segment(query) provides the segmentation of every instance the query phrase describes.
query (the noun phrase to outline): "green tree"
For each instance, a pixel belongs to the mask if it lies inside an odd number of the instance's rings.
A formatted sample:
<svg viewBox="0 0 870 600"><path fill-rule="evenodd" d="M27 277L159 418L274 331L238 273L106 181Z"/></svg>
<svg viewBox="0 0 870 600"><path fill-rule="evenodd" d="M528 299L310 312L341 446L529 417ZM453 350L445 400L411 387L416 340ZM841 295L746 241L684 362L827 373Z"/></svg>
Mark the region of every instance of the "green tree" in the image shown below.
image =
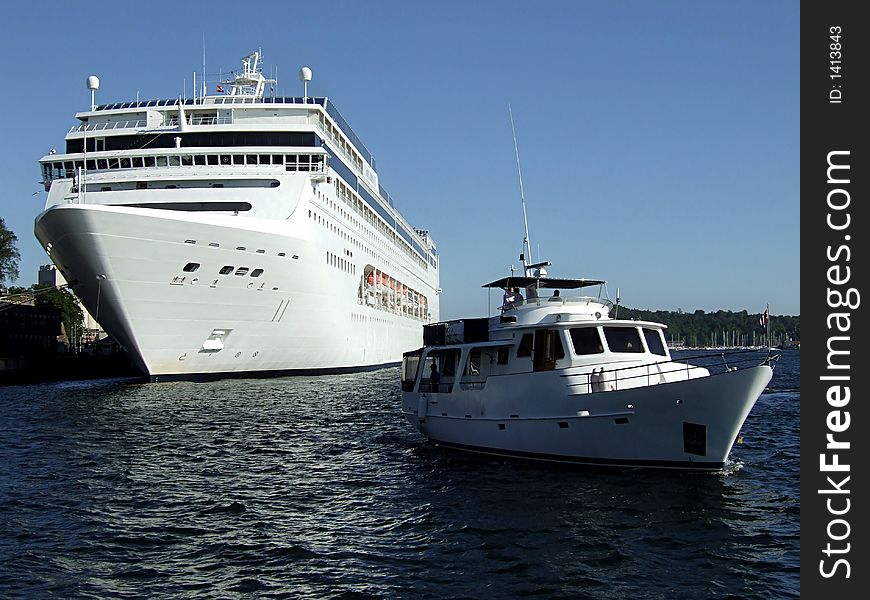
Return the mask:
<svg viewBox="0 0 870 600"><path fill-rule="evenodd" d="M84 327L84 315L76 299L71 292L65 289L60 289L45 285L34 284L31 289L34 293L36 306L51 306L57 308L61 311L61 318L68 339L72 342L74 337L80 337Z"/></svg>
<svg viewBox="0 0 870 600"><path fill-rule="evenodd" d="M0 216L0 287L6 281L11 281L17 279L19 275L18 265L20 259L20 255L16 245L17 237L11 230L7 229L4 219Z"/></svg>

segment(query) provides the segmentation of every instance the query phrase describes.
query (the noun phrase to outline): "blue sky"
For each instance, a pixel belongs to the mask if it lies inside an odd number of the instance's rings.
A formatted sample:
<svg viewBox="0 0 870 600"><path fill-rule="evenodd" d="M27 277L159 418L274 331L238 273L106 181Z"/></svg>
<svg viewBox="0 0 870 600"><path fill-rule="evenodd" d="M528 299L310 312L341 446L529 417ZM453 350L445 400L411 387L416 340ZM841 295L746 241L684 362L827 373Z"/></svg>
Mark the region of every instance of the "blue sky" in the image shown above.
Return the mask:
<svg viewBox="0 0 870 600"><path fill-rule="evenodd" d="M2 3L0 17L6 26L0 44L7 61L0 100L6 128L0 144L0 214L19 237L21 285L33 283L46 256L33 237L33 220L44 205L37 160L52 147L61 149L75 112L89 106L85 78L94 73L102 79L97 102L177 97L202 67L202 38L205 33L208 72L237 69L240 57L258 47L263 49L267 71L277 65L280 95L301 94L297 71L304 64L314 71L310 94L330 96L376 158L381 181L412 226L429 229L439 246L442 263L442 318L485 315L489 296L479 285L507 274L522 248L522 214L508 110L511 104L517 131L534 256L553 261L551 275L606 278L612 298L619 286L624 304L637 308L763 311L769 301L772 314L799 314L799 4L791 1L738 2L411 2L245 3L215 1L206 4L170 2L101 5L79 2Z"/></svg>

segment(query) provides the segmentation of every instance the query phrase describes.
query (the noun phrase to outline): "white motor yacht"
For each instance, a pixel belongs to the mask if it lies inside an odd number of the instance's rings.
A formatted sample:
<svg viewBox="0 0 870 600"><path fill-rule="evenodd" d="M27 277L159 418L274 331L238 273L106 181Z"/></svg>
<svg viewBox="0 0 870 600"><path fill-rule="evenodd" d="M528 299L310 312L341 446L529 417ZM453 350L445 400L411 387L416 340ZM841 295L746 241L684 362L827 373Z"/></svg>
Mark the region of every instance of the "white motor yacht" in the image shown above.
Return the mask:
<svg viewBox="0 0 870 600"><path fill-rule="evenodd" d="M663 324L610 317L614 305L606 297L606 282L598 280L552 278L527 268L524 276L506 277L483 286L505 290L505 301L498 315L490 318L449 321L424 326L424 347L404 354L402 377L402 409L407 420L431 441L442 446L491 454L570 463L714 470L722 469L747 416L772 376L776 356L753 354L752 365L742 369L731 358L711 368L673 360L666 343ZM598 287L600 296L558 294Z"/></svg>

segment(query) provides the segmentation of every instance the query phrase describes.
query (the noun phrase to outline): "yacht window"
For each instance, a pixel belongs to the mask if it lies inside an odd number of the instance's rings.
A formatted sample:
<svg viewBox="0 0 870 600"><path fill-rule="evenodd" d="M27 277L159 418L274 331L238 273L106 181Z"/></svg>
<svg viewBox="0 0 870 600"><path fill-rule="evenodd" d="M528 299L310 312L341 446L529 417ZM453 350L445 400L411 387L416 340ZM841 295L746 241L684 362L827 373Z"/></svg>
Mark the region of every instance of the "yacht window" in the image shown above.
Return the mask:
<svg viewBox="0 0 870 600"><path fill-rule="evenodd" d="M139 181L140 182L136 182L136 189L147 189L147 182Z"/></svg>
<svg viewBox="0 0 870 600"><path fill-rule="evenodd" d="M132 166L135 168L142 168L144 165L143 161L143 157L133 157L132 160Z"/></svg>
<svg viewBox="0 0 870 600"><path fill-rule="evenodd" d="M259 155L259 164L264 165L266 165L270 164L270 155Z"/></svg>
<svg viewBox="0 0 870 600"><path fill-rule="evenodd" d="M230 165L232 161L231 162L231 157L228 155L220 155L220 164L223 165Z"/></svg>
<svg viewBox="0 0 870 600"><path fill-rule="evenodd" d="M421 351L417 349L417 351L408 353L403 356L402 373L402 387L403 391L412 391L414 386L418 369L420 363Z"/></svg>
<svg viewBox="0 0 870 600"><path fill-rule="evenodd" d="M272 158L272 164L278 165L283 164L284 164L284 156L282 155L273 155Z"/></svg>
<svg viewBox="0 0 870 600"><path fill-rule="evenodd" d="M169 166L180 166L180 157L178 156L173 155L168 157L169 161Z"/></svg>
<svg viewBox="0 0 870 600"><path fill-rule="evenodd" d="M231 266L227 265L227 266L222 267L219 272L222 275L226 275L232 273L235 267Z"/></svg>
<svg viewBox="0 0 870 600"><path fill-rule="evenodd" d="M503 365L508 363L508 348L499 348L497 351L497 364Z"/></svg>
<svg viewBox="0 0 870 600"><path fill-rule="evenodd" d="M112 169L118 169L120 165L120 163L119 159L115 158L111 159L109 159L109 168Z"/></svg>
<svg viewBox="0 0 870 600"><path fill-rule="evenodd" d="M570 329L570 334L575 353L579 355L595 354L604 352L603 345L597 327L585 327L583 328L574 328Z"/></svg>
<svg viewBox="0 0 870 600"><path fill-rule="evenodd" d="M188 272L194 272L200 267L200 263L195 263L191 262L189 263L188 263L184 266L183 271Z"/></svg>
<svg viewBox="0 0 870 600"><path fill-rule="evenodd" d="M257 165L257 156L255 155L247 155L246 161L248 166L249 165Z"/></svg>
<svg viewBox="0 0 870 600"><path fill-rule="evenodd" d="M255 269L251 272L251 277L260 277L264 271L263 269L259 268Z"/></svg>
<svg viewBox="0 0 870 600"><path fill-rule="evenodd" d="M248 267L240 267L235 271L235 275L240 276L244 275L248 273L249 269Z"/></svg>
<svg viewBox="0 0 870 600"><path fill-rule="evenodd" d="M184 166L192 166L193 162L193 157L190 155L185 155L181 156L181 164Z"/></svg>
<svg viewBox="0 0 870 600"><path fill-rule="evenodd" d="M234 166L235 165L244 165L244 155L233 155L232 157Z"/></svg>
<svg viewBox="0 0 870 600"><path fill-rule="evenodd" d="M217 155L207 155L206 160L207 158L207 164L210 165L218 165L219 163L219 156Z"/></svg>
<svg viewBox="0 0 870 600"><path fill-rule="evenodd" d="M158 167L164 167L168 165L168 158L165 156L160 156L156 157L156 163Z"/></svg>
<svg viewBox="0 0 870 600"><path fill-rule="evenodd" d="M532 351L532 347L533 337L531 333L527 333L522 335L519 345L517 349L517 357L527 357L531 356Z"/></svg>
<svg viewBox="0 0 870 600"><path fill-rule="evenodd" d="M465 375L480 375L481 359L482 354L480 349L475 349L470 352L466 367Z"/></svg>
<svg viewBox="0 0 870 600"><path fill-rule="evenodd" d="M147 167L151 167L155 166L155 157L151 156L148 156L144 157L144 166Z"/></svg>
<svg viewBox="0 0 870 600"><path fill-rule="evenodd" d="M639 334L636 328L632 327L604 327L603 329L607 343L611 352L641 353L643 350Z"/></svg>
<svg viewBox="0 0 870 600"><path fill-rule="evenodd" d="M96 161L94 160L87 160L86 162L86 166L87 170L96 170Z"/></svg>
<svg viewBox="0 0 870 600"><path fill-rule="evenodd" d="M657 355L663 356L667 356L667 352L663 343L660 331L646 328L642 328L644 337L650 352Z"/></svg>

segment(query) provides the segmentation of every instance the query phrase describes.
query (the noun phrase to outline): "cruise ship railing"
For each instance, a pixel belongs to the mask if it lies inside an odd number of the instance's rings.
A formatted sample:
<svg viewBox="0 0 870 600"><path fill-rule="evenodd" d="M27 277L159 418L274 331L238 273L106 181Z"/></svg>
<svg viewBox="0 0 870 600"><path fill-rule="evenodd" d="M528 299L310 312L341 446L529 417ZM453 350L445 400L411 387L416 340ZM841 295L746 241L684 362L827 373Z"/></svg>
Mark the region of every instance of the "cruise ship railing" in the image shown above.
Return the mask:
<svg viewBox="0 0 870 600"><path fill-rule="evenodd" d="M68 133L104 131L108 130L123 129L138 129L147 127L148 123L146 119L139 119L135 120L117 121L98 123L84 123L80 125L71 127ZM204 115L194 116L187 117L188 124L193 126L206 125L212 125L233 124L233 117L223 117ZM162 123L151 128L158 129L162 127L177 127L179 117L175 116Z"/></svg>
<svg viewBox="0 0 870 600"><path fill-rule="evenodd" d="M135 128L145 127L147 124L147 120L141 119L136 120L117 121L98 123L83 123L78 126L73 126L68 133L88 131L100 131L116 129Z"/></svg>
<svg viewBox="0 0 870 600"><path fill-rule="evenodd" d="M710 375L724 373L766 364L773 367L781 355L763 348L723 352L702 354L677 358L680 362L668 360L607 370L602 369L594 378L592 372L580 375L585 377L586 381L567 384L585 390L577 393L587 393L613 391L619 390L622 382L622 390L673 382L667 379L667 375L685 374L685 380ZM759 357L759 352L768 351L763 358ZM699 364L682 363L691 359ZM645 371L637 374L638 370Z"/></svg>

